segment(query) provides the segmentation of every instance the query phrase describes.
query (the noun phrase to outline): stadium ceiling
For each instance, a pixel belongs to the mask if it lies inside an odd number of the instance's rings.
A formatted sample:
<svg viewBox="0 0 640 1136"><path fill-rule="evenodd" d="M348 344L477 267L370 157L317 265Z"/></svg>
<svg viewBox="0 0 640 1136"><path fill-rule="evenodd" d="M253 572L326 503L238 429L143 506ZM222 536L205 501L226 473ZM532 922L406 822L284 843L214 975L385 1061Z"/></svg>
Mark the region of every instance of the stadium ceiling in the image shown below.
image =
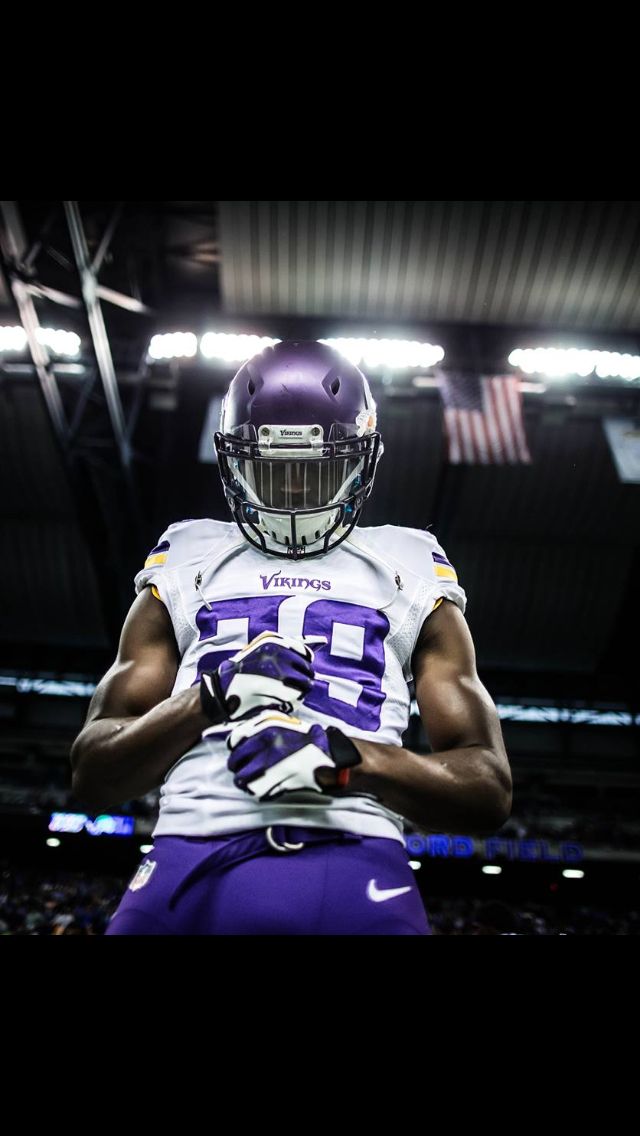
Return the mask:
<svg viewBox="0 0 640 1136"><path fill-rule="evenodd" d="M81 354L71 367L48 355L0 361L0 539L11 554L0 561L0 582L5 600L0 626L0 668L96 676L108 665L132 591L131 576L165 524L182 516L226 516L215 469L196 460L208 398L222 389L233 369L205 371L200 363L150 367L145 352L152 334L172 330L247 330L279 336L400 335L444 344L448 367L505 370L510 349L548 342L640 353L640 202L333 201L10 202L1 218L0 326L36 318L40 327L65 328L81 336ZM639 631L636 598L640 512L638 487L620 484L602 432L603 414L637 414L637 388L525 398L525 423L536 458L532 467L445 467L440 405L435 390L396 389L377 384L386 451L364 523L433 524L469 595L468 615L483 676L495 696L531 695L620 700L639 710L624 645Z"/></svg>

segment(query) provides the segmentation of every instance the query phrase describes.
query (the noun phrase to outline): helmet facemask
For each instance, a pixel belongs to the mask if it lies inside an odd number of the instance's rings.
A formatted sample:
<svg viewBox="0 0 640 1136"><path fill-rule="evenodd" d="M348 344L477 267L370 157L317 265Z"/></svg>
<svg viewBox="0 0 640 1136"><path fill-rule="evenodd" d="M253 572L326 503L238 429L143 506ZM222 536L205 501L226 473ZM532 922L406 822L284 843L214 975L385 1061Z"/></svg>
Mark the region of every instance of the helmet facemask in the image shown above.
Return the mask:
<svg viewBox="0 0 640 1136"><path fill-rule="evenodd" d="M380 435L373 432L337 442L324 442L319 426L302 427L296 430L303 444L283 436L284 427L260 427L260 439L256 441L217 433L215 439L221 475L234 518L248 541L262 551L294 560L322 555L345 539L352 529L371 490L376 464L381 452Z"/></svg>

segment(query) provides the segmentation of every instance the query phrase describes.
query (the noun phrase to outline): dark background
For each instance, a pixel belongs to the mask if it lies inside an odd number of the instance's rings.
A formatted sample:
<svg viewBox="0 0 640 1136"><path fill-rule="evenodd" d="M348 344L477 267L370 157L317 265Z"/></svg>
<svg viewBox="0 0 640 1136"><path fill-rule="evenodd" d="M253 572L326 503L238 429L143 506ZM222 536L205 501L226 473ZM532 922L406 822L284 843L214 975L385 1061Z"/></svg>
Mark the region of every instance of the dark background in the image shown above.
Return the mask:
<svg viewBox="0 0 640 1136"><path fill-rule="evenodd" d="M0 854L10 865L29 864L129 874L139 857L140 834L152 824L154 801L128 803L140 830L135 840L66 836L56 851L44 845L50 808L75 806L69 796L68 750L85 714L89 698L20 690L23 679L95 683L112 662L123 617L133 599L133 576L166 524L184 517L227 517L216 465L197 460L209 400L223 392L237 366L196 358L153 363L146 355L155 332L212 330L300 338L356 335L415 339L443 345L446 369L511 374L508 355L516 346L577 346L640 354L640 203L620 201L314 201L83 202L21 201L6 203L0 218L0 326L17 325L33 311L41 325L77 331L82 349L72 368L53 356L37 370L29 353L0 355ZM476 646L479 674L498 705L621 712L632 725L520 722L504 711L503 726L515 781L514 815L505 833L515 838L579 841L588 854L583 881L566 881L558 865L504 860L502 876L482 876L480 854L467 863L424 856L419 878L426 897L462 895L558 904L572 897L634 909L640 872L637 579L640 486L620 482L602 426L605 416L639 418L639 380L524 377L524 419L533 464L489 467L447 465L440 397L436 386L413 384L424 372L369 372L386 449L362 524L432 525L468 595L467 617ZM101 369L106 348L113 362L122 429L115 429ZM92 298L78 253L78 218L87 260L105 294ZM416 719L407 742L429 748Z"/></svg>

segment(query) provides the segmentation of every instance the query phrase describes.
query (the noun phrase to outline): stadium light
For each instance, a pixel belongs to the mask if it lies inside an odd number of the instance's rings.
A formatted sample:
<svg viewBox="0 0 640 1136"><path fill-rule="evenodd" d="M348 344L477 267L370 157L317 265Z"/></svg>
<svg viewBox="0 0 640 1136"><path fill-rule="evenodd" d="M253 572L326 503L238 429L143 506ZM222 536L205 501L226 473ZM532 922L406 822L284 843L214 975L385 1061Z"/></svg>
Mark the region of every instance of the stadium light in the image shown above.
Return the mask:
<svg viewBox="0 0 640 1136"><path fill-rule="evenodd" d="M281 340L256 335L215 333L209 332L202 336L200 343L200 351L205 358L216 359L231 363L242 362L270 346L273 346Z"/></svg>
<svg viewBox="0 0 640 1136"><path fill-rule="evenodd" d="M194 357L197 350L197 338L195 334L190 332L174 332L163 334L157 334L152 337L148 350L148 355L151 359L158 360L182 357Z"/></svg>
<svg viewBox="0 0 640 1136"><path fill-rule="evenodd" d="M441 346L418 341L388 338L363 338L337 337L316 340L333 348L354 364L372 369L383 367L397 370L429 368L443 360L445 352ZM203 358L230 363L241 363L268 347L281 342L279 338L247 334L208 332L200 338L199 349ZM193 333L169 333L154 335L148 349L148 358L155 360L195 356L197 348L197 339Z"/></svg>
<svg viewBox="0 0 640 1136"><path fill-rule="evenodd" d="M335 349L356 366L362 365L366 368L388 367L394 369L429 368L444 359L445 352L441 346L423 342L384 338L327 338L318 341Z"/></svg>
<svg viewBox="0 0 640 1136"><path fill-rule="evenodd" d="M81 340L77 334L63 329L43 328L38 328L36 334L39 342L50 349L53 354L62 357L73 357L79 354ZM24 352L27 347L27 337L23 326L2 326L0 330L0 353L13 352Z"/></svg>
<svg viewBox="0 0 640 1136"><path fill-rule="evenodd" d="M640 378L640 356L606 351L571 348L543 348L527 349L515 348L508 357L509 363L527 374L541 374L551 378L564 378L570 376L578 376L585 377L593 373L602 378L615 377L631 381Z"/></svg>

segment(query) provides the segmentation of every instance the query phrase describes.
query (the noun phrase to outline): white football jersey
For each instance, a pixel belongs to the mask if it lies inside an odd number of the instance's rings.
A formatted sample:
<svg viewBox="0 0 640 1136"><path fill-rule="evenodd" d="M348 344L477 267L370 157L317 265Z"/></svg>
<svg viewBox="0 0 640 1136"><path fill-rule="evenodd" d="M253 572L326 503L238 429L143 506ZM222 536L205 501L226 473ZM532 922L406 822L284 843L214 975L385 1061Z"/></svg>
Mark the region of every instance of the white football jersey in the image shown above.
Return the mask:
<svg viewBox="0 0 640 1136"><path fill-rule="evenodd" d="M326 555L306 562L287 561L260 552L248 544L234 523L205 519L181 521L168 527L135 578L136 593L151 585L170 614L181 658L173 694L196 684L203 670L212 670L265 630L300 637L324 637L325 643L313 646L315 677L313 688L295 708L296 715L311 722L337 726L349 736L399 746L409 721L411 660L422 625L443 597L456 603L464 614L467 599L453 567L432 532L394 526L355 529L348 539ZM295 792L266 805L236 787L227 768L229 727L221 726L191 749L170 768L161 790L160 811L154 835L212 836L280 824L340 829L364 835L402 839L403 819L366 794L335 797L308 792Z"/></svg>

